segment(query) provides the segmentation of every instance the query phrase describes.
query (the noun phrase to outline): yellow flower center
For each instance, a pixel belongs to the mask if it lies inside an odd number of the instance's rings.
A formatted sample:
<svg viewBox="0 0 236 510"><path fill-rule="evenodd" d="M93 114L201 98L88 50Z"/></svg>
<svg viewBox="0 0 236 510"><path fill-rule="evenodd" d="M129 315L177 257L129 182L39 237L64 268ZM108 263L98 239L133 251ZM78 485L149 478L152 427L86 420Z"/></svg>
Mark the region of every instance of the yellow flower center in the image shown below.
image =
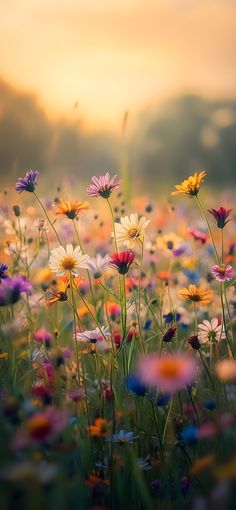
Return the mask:
<svg viewBox="0 0 236 510"><path fill-rule="evenodd" d="M225 274L225 266L220 266L219 269L218 269L221 274Z"/></svg>
<svg viewBox="0 0 236 510"><path fill-rule="evenodd" d="M128 235L130 239L132 239L136 237L138 237L139 234L137 228L133 227L131 227L128 232Z"/></svg>
<svg viewBox="0 0 236 510"><path fill-rule="evenodd" d="M70 271L74 269L76 265L76 262L75 258L71 256L67 256L61 261L61 265L64 270L66 270Z"/></svg>
<svg viewBox="0 0 236 510"><path fill-rule="evenodd" d="M163 360L161 364L159 365L158 369L158 373L163 377L167 379L176 379L181 373L181 368L180 363L175 362L177 361L169 360Z"/></svg>

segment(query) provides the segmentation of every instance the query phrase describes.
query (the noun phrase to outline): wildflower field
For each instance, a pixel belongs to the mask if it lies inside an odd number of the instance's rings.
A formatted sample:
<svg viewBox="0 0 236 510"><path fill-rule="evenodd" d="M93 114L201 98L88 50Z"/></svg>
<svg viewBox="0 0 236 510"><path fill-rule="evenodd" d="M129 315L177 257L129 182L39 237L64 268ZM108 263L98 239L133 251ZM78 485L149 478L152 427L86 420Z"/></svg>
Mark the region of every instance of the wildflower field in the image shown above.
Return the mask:
<svg viewBox="0 0 236 510"><path fill-rule="evenodd" d="M235 224L232 204L219 202L219 197L208 196L206 172L202 170L173 186L168 197L160 201L138 197L129 202L122 191L124 183L115 175L94 176L85 190L77 182L69 193L67 187L45 193L44 177L35 170L30 170L16 182L14 192L2 194L0 216L1 229L0 272L0 420L1 445L0 468L0 509L45 509L118 510L191 509L195 510L235 508L236 450L236 303L234 267L235 247Z"/></svg>

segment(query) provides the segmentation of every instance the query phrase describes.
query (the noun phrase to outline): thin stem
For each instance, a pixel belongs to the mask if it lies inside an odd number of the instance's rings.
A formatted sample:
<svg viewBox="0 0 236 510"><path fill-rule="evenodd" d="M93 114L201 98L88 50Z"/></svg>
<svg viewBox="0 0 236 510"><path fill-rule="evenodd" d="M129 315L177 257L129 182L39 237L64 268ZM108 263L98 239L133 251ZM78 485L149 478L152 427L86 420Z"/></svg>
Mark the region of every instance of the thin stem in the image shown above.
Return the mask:
<svg viewBox="0 0 236 510"><path fill-rule="evenodd" d="M192 396L191 391L187 386L187 389L191 403L192 407L193 407L194 413L195 413L198 426L200 425L200 422L197 410Z"/></svg>
<svg viewBox="0 0 236 510"><path fill-rule="evenodd" d="M173 395L172 398L171 398L169 407L165 422L164 431L163 429L162 444L164 445L165 438L168 424L171 412L173 401Z"/></svg>
<svg viewBox="0 0 236 510"><path fill-rule="evenodd" d="M112 221L113 226L114 240L115 247L117 254L118 252L118 248L116 236L115 224L115 220L113 211L109 198L107 198L107 202L110 210Z"/></svg>
<svg viewBox="0 0 236 510"><path fill-rule="evenodd" d="M36 199L40 205L43 210L44 213L47 219L47 220L54 232L60 245L62 245L62 243L58 234L52 222L49 217L45 208L43 204L35 192L35 190L33 193Z"/></svg>
<svg viewBox="0 0 236 510"><path fill-rule="evenodd" d="M222 265L224 261L224 235L223 230L224 230L222 227L221 232L221 255Z"/></svg>
<svg viewBox="0 0 236 510"><path fill-rule="evenodd" d="M92 283L91 276L88 269L86 270L89 282L90 291L94 308L96 312L96 302L93 289ZM78 230L76 224L75 220L73 220L73 224L75 232L79 246L82 252L83 254L84 252L80 238Z"/></svg>
<svg viewBox="0 0 236 510"><path fill-rule="evenodd" d="M207 224L208 229L211 239L213 247L215 254L216 260L218 265L220 265L220 261L218 253L216 247L212 232L210 224L206 214L204 210L200 200L197 194L195 197L198 204L200 210Z"/></svg>
<svg viewBox="0 0 236 510"><path fill-rule="evenodd" d="M71 273L70 274L70 284L71 294L72 304L73 314L74 332L74 339L76 355L77 370L78 374L78 380L80 384L80 372L79 357L77 341L76 335L77 337L76 326L76 306L73 289L73 281Z"/></svg>

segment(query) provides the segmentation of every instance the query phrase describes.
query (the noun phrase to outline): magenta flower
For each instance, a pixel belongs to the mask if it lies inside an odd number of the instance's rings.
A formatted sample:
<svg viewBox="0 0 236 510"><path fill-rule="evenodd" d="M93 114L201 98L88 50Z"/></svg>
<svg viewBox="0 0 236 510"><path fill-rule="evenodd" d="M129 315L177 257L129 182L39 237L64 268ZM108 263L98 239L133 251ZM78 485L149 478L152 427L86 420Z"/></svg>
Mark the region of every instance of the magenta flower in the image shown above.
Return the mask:
<svg viewBox="0 0 236 510"><path fill-rule="evenodd" d="M93 176L91 180L92 182L88 188L87 189L88 194L92 197L96 197L100 196L106 199L110 197L112 191L119 188L120 186L120 182L117 178L117 174L110 178L110 174L107 172L104 176L100 176L100 177Z"/></svg>
<svg viewBox="0 0 236 510"><path fill-rule="evenodd" d="M214 217L218 228L223 229L228 222L231 220L227 219L233 209L225 209L224 207L220 207L218 210L214 209L208 210Z"/></svg>
<svg viewBox="0 0 236 510"><path fill-rule="evenodd" d="M10 277L3 280L0 286L0 306L4 306L13 304L20 300L21 293L27 293L27 294L31 291L32 285L30 281L26 277L19 275Z"/></svg>
<svg viewBox="0 0 236 510"><path fill-rule="evenodd" d="M35 188L35 187L37 184L37 178L39 174L40 173L36 170L28 170L24 178L18 178L15 188L18 193L22 193L23 191L34 192Z"/></svg>
<svg viewBox="0 0 236 510"><path fill-rule="evenodd" d="M213 275L216 280L222 282L231 280L233 277L233 270L231 265L224 266L226 265L223 264L221 265L216 265L212 267L211 271Z"/></svg>
<svg viewBox="0 0 236 510"><path fill-rule="evenodd" d="M46 347L50 347L51 342L52 340L52 336L50 332L43 327L42 327L34 333L34 340L37 342L41 343L45 343Z"/></svg>
<svg viewBox="0 0 236 510"><path fill-rule="evenodd" d="M134 252L130 251L125 251L118 253L114 253L111 257L110 262L110 266L116 269L117 269L120 274L126 274L128 271L131 264L133 263L135 256Z"/></svg>

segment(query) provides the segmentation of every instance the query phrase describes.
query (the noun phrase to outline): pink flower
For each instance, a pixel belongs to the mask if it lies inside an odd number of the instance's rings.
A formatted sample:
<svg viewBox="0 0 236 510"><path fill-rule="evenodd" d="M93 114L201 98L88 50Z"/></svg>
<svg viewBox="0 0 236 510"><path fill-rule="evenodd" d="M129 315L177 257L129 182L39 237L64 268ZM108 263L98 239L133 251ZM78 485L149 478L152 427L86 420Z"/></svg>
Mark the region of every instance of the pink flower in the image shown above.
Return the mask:
<svg viewBox="0 0 236 510"><path fill-rule="evenodd" d="M12 442L11 446L13 450L16 450L33 447L36 443L53 442L68 425L69 416L67 410L56 409L56 408L52 406L45 411L41 411L37 412L32 416L18 428Z"/></svg>
<svg viewBox="0 0 236 510"><path fill-rule="evenodd" d="M230 265L225 266L224 264L220 265L216 265L212 267L211 271L213 275L216 280L222 282L231 280L233 277L233 273L232 266Z"/></svg>
<svg viewBox="0 0 236 510"><path fill-rule="evenodd" d="M37 342L42 343L44 342L47 347L49 347L51 343L52 339L52 336L50 332L48 331L43 327L42 327L34 333L34 340Z"/></svg>
<svg viewBox="0 0 236 510"><path fill-rule="evenodd" d="M179 353L173 354L157 355L153 353L141 358L138 367L137 375L140 377L140 380L143 384L157 388L158 387L161 391L172 394L184 388L192 383L196 377L198 368L195 358Z"/></svg>
<svg viewBox="0 0 236 510"><path fill-rule="evenodd" d="M100 196L106 199L110 197L112 191L119 188L120 186L120 182L117 178L117 174L110 178L110 174L107 172L104 176L100 176L100 177L93 176L91 180L92 182L88 188L87 189L88 194L92 197L96 197Z"/></svg>

